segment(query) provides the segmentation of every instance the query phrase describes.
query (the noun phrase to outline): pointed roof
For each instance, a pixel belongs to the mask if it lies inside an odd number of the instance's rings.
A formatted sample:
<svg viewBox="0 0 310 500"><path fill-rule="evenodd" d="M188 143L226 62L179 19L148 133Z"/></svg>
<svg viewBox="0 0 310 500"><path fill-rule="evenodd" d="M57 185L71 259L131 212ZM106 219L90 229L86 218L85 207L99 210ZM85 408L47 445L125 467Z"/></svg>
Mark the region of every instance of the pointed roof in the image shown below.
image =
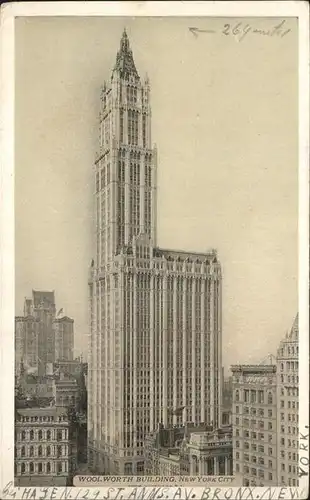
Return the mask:
<svg viewBox="0 0 310 500"><path fill-rule="evenodd" d="M119 72L121 78L128 79L130 75L132 75L139 79L139 77L134 61L132 52L127 33L125 28L121 38L120 44L120 48L117 54L116 61L114 68L114 72L115 71Z"/></svg>
<svg viewBox="0 0 310 500"><path fill-rule="evenodd" d="M288 336L289 339L292 340L298 340L299 330L299 325L298 312L297 314L294 321L290 332Z"/></svg>

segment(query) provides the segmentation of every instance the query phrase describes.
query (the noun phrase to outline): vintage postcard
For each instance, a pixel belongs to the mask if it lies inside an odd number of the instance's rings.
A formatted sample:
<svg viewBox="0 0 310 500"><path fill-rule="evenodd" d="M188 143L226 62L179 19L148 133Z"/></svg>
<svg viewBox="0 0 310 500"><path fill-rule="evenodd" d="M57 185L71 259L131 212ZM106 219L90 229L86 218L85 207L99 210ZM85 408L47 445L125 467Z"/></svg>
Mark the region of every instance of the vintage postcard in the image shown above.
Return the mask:
<svg viewBox="0 0 310 500"><path fill-rule="evenodd" d="M1 147L1 471L0 498L28 500L63 500L248 499L307 499L309 480L309 362L308 318L309 134L309 47L308 4L301 2L21 2L1 5L2 122Z"/></svg>

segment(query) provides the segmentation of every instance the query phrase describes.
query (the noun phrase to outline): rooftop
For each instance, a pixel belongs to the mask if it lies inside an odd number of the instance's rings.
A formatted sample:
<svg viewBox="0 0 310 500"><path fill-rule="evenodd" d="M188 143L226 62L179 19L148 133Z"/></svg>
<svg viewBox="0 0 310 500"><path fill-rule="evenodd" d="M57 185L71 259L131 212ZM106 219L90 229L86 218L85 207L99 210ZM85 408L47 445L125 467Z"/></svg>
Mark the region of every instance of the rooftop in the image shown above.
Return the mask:
<svg viewBox="0 0 310 500"><path fill-rule="evenodd" d="M17 412L20 416L30 417L43 416L60 416L69 414L67 408L63 407L58 407L55 406L51 407L46 407L42 408L40 407L30 408L26 408L18 409Z"/></svg>
<svg viewBox="0 0 310 500"><path fill-rule="evenodd" d="M54 306L55 304L55 292L53 291L40 291L32 290L33 300L34 306L36 307L42 305L42 304L46 306Z"/></svg>
<svg viewBox="0 0 310 500"><path fill-rule="evenodd" d="M252 374L273 373L277 372L276 371L276 365L272 365L268 364L270 365L232 365L231 367L231 371L234 372L240 372Z"/></svg>
<svg viewBox="0 0 310 500"><path fill-rule="evenodd" d="M74 320L73 319L67 316L62 316L64 317L59 317L54 319L53 321L54 323L65 322L72 322L73 324Z"/></svg>

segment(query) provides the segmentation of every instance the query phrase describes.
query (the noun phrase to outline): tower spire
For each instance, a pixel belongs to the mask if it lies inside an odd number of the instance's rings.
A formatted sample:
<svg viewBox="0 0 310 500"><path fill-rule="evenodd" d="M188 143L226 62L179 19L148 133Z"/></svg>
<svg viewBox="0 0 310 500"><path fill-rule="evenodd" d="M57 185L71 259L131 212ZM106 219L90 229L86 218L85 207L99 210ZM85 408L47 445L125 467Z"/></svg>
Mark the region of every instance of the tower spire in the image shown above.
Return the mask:
<svg viewBox="0 0 310 500"><path fill-rule="evenodd" d="M129 39L127 33L126 28L124 28L122 36L120 42L120 48L117 54L116 63L114 67L114 71L118 72L121 78L128 80L130 76L134 76L136 80L140 78L139 77L134 61L132 51L130 47Z"/></svg>

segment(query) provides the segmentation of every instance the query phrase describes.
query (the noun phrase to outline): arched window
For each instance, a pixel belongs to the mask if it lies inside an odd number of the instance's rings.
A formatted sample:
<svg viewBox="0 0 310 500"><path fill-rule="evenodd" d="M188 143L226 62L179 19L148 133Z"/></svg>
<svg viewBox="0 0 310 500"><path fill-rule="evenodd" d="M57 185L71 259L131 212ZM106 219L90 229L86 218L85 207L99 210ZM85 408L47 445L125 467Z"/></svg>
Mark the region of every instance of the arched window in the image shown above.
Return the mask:
<svg viewBox="0 0 310 500"><path fill-rule="evenodd" d="M29 468L30 473L33 473L34 471L34 464L35 463L31 462L30 461Z"/></svg>
<svg viewBox="0 0 310 500"><path fill-rule="evenodd" d="M34 432L32 429L30 432L30 440L34 440Z"/></svg>
<svg viewBox="0 0 310 500"><path fill-rule="evenodd" d="M236 390L236 394L235 392L236 398L236 402L239 402L239 390Z"/></svg>
<svg viewBox="0 0 310 500"><path fill-rule="evenodd" d="M38 433L38 439L41 440L42 440L43 436L43 434L42 430L39 430Z"/></svg>
<svg viewBox="0 0 310 500"><path fill-rule="evenodd" d="M29 450L29 454L31 457L34 456L34 447L32 446L30 446Z"/></svg>
<svg viewBox="0 0 310 500"><path fill-rule="evenodd" d="M21 473L25 473L25 464L23 461L21 464Z"/></svg>
<svg viewBox="0 0 310 500"><path fill-rule="evenodd" d="M49 446L47 446L46 451L46 455L49 456L51 455L51 447Z"/></svg>
<svg viewBox="0 0 310 500"><path fill-rule="evenodd" d="M47 462L47 466L46 469L47 473L50 473L51 471L51 466L50 462Z"/></svg>
<svg viewBox="0 0 310 500"><path fill-rule="evenodd" d="M272 404L273 402L272 392L271 394L269 391L268 396L268 404Z"/></svg>
<svg viewBox="0 0 310 500"><path fill-rule="evenodd" d="M42 456L42 447L40 444L38 447L38 456Z"/></svg>
<svg viewBox="0 0 310 500"><path fill-rule="evenodd" d="M25 456L25 446L22 446L21 449L21 455L22 457Z"/></svg>
<svg viewBox="0 0 310 500"><path fill-rule="evenodd" d="M43 469L42 463L38 463L38 473L42 473Z"/></svg>
<svg viewBox="0 0 310 500"><path fill-rule="evenodd" d="M27 432L23 431L21 433L21 440L25 440L26 438L26 433Z"/></svg>
<svg viewBox="0 0 310 500"><path fill-rule="evenodd" d="M51 438L51 431L49 430L47 430L46 436L47 440L50 440Z"/></svg>

